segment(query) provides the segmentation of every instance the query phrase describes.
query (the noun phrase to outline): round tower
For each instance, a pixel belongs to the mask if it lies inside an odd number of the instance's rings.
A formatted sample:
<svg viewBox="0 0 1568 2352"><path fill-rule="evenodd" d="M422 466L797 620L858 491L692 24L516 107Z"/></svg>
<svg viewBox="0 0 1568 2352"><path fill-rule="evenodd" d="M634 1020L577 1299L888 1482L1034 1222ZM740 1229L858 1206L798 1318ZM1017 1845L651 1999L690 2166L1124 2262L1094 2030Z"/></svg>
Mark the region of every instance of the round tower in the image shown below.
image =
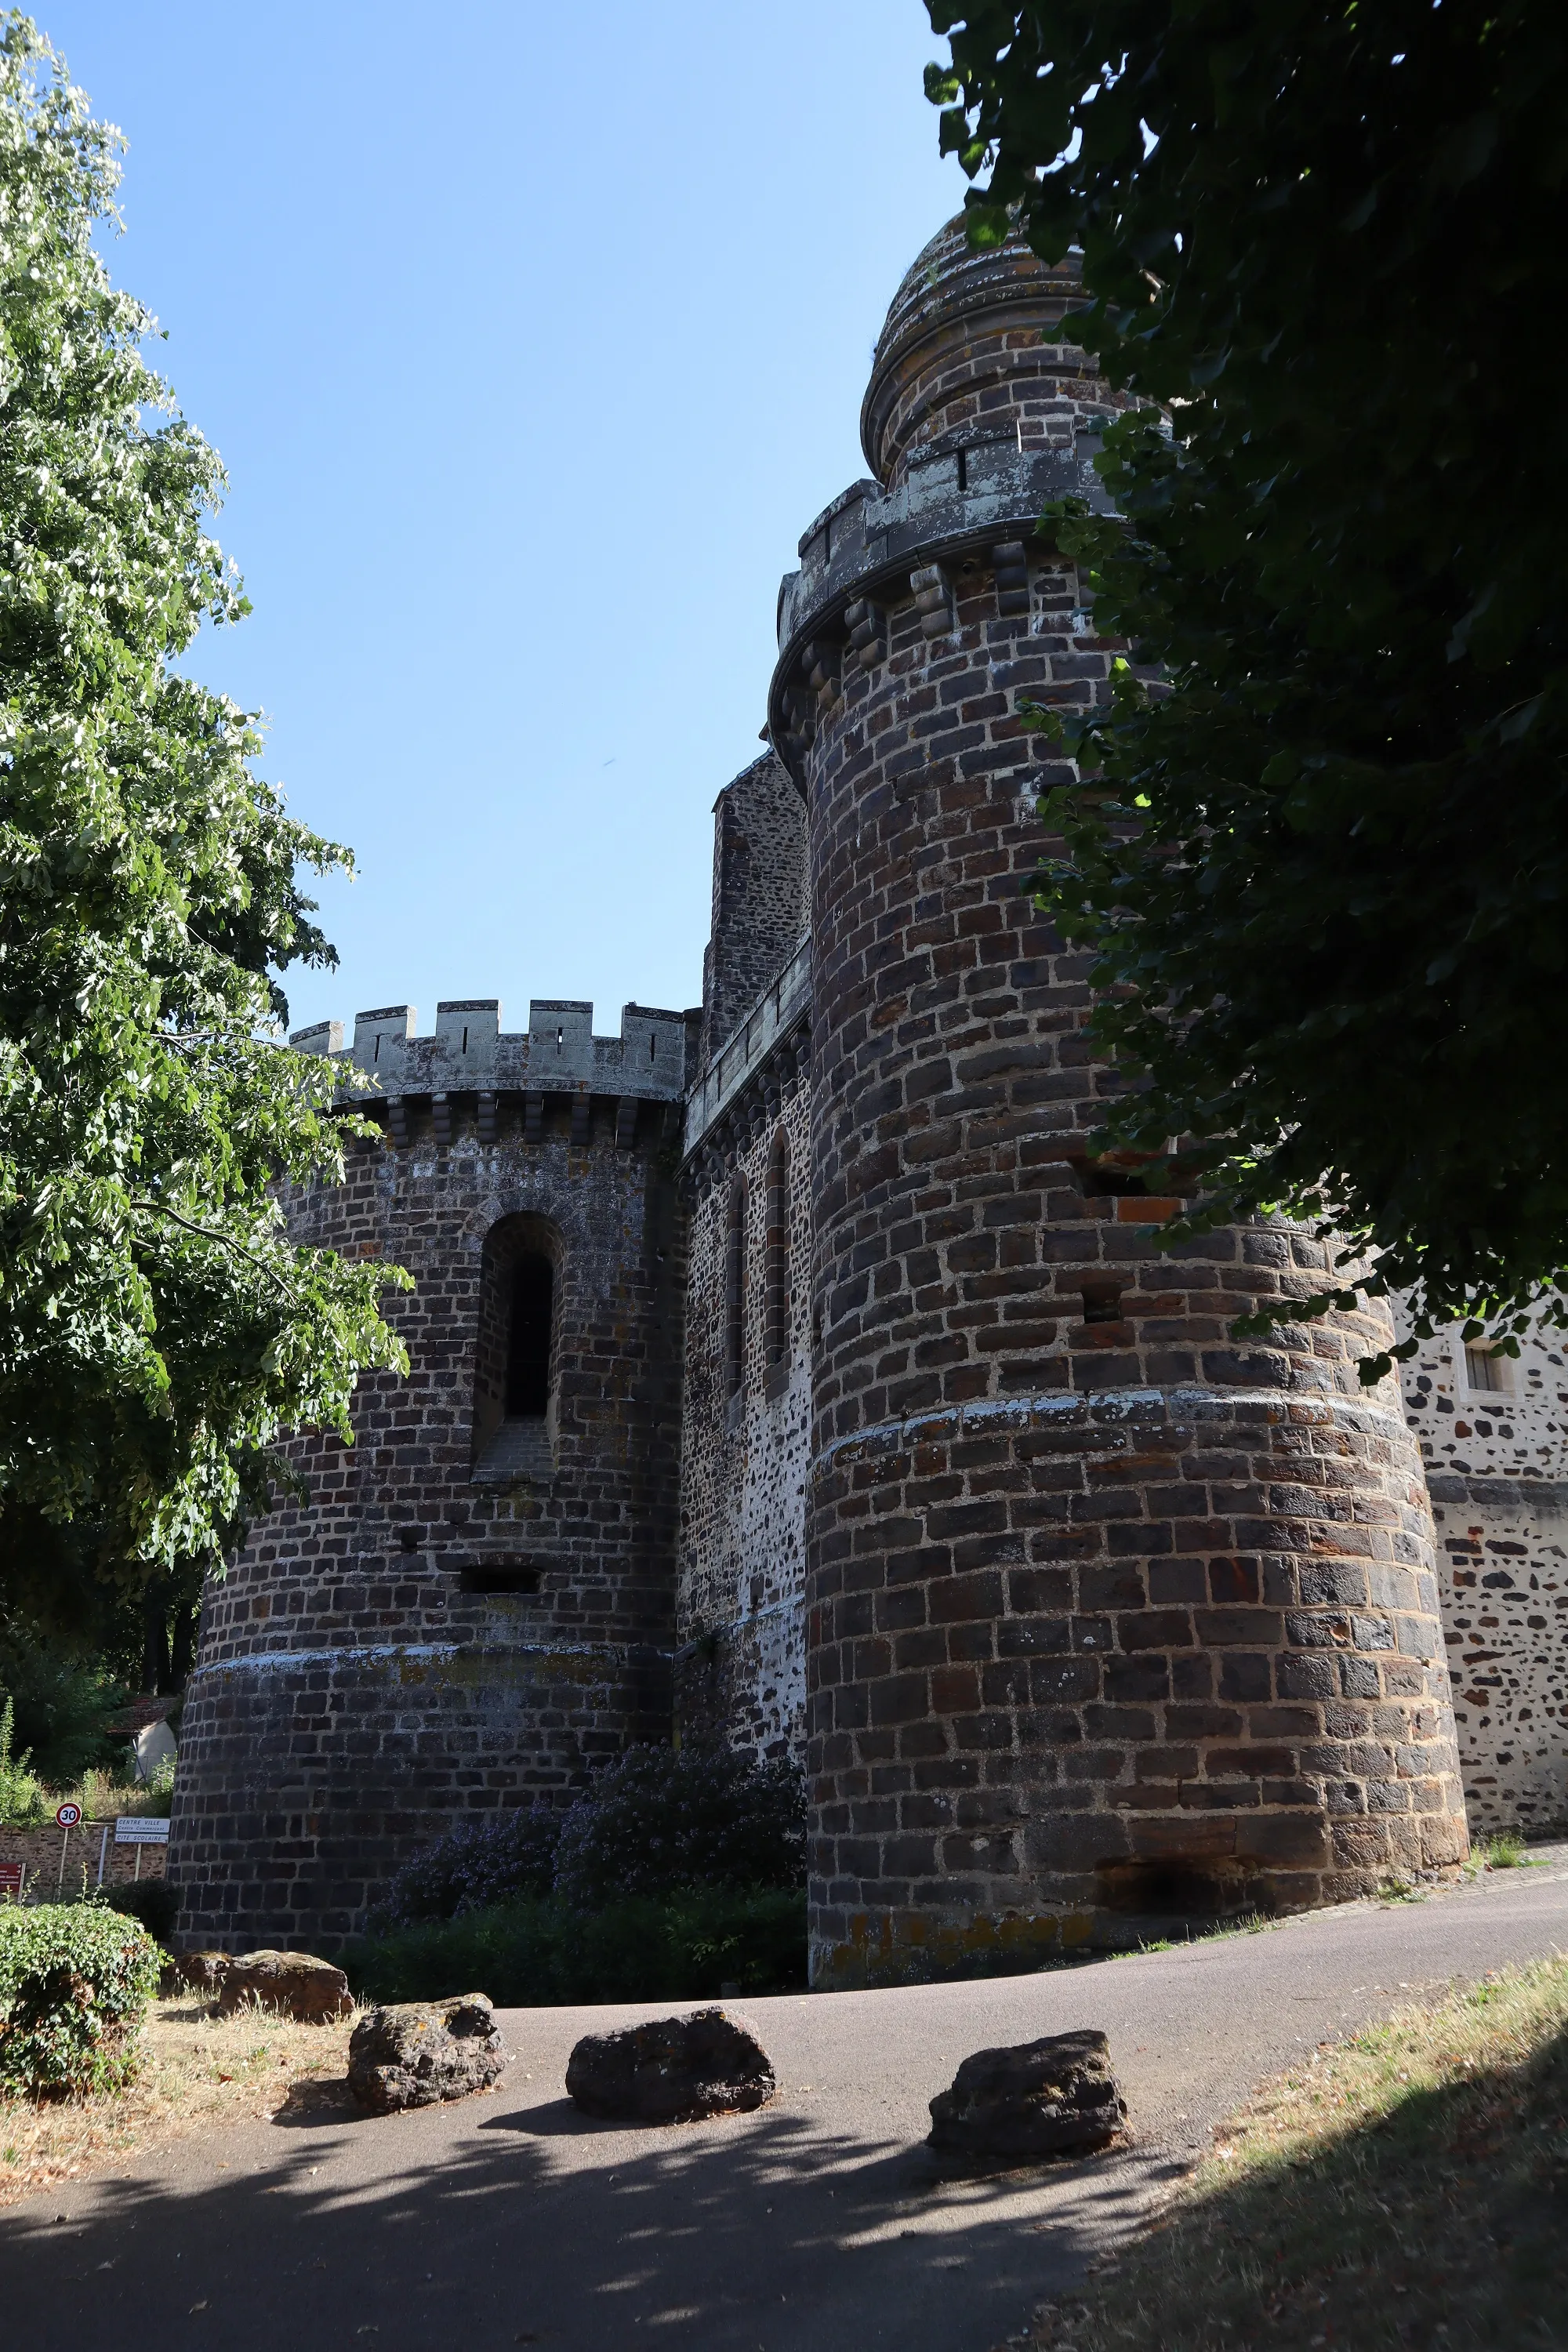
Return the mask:
<svg viewBox="0 0 1568 2352"><path fill-rule="evenodd" d="M898 291L878 347L861 424L871 469L812 525L782 596L771 731L807 801L813 918L814 1399L807 1539L813 1981L832 1985L996 1964L1059 1945L1145 1933L1148 1919L1295 1907L1373 1890L1393 1873L1452 1869L1468 1850L1425 1486L1394 1381L1363 1391L1355 1362L1385 1337L1375 1308L1235 1345L1233 1318L1321 1280L1323 1246L1286 1223L1220 1232L1162 1255L1153 1234L1172 1208L1089 1152L1109 1082L1084 1038L1087 958L1065 951L1021 887L1043 848L1035 800L1051 775L1016 720L1019 698L1077 706L1102 698L1115 646L1095 635L1075 571L1035 525L1048 498L1103 498L1090 461L1116 398L1059 331L1073 278L1042 267L1019 241L976 257L955 221L929 244Z"/></svg>
<svg viewBox="0 0 1568 2352"><path fill-rule="evenodd" d="M410 1375L374 1374L355 1396L353 1447L319 1432L288 1448L300 1486L256 1525L237 1563L205 1594L197 1662L185 1697L169 1856L186 1943L331 1948L353 1932L399 1863L458 1820L567 1797L629 1740L668 1735L676 1513L683 1232L669 1167L695 1025L682 1013L627 1005L618 1037L595 1037L589 1003L535 1001L526 1033L502 1034L495 1001L440 1004L434 1034L418 1038L407 1005L360 1014L349 1055L380 1081L381 1139L351 1145L345 1183L301 1190L287 1204L295 1239L404 1265L416 1286L386 1305L410 1351ZM320 1054L342 1050L335 1023L295 1038Z"/></svg>

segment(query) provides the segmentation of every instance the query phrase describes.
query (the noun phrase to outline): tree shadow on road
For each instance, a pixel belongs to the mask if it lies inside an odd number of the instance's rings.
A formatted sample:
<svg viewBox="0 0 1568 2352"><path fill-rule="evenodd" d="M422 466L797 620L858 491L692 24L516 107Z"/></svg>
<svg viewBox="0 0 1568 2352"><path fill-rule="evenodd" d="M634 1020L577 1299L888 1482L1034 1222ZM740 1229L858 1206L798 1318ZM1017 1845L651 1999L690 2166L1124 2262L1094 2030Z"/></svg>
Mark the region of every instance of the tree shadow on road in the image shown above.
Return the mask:
<svg viewBox="0 0 1568 2352"><path fill-rule="evenodd" d="M367 2118L337 2106L341 2083L299 2084L278 2123L226 2137L230 2172L211 2178L212 2143L184 2142L184 2165L97 2185L85 2220L58 2225L35 2202L0 2221L0 2303L30 2352L164 2352L172 2336L240 2352L252 2344L363 2352L480 2352L529 2340L560 2352L622 2352L643 2336L718 2352L815 2352L861 2342L987 2352L1043 2294L1077 2278L1089 2246L1130 2221L1146 2199L1149 2169L1135 2158L954 2181L919 2146L857 2137L782 2107L694 2125L607 2132L556 2096L495 2095L393 2118Z"/></svg>

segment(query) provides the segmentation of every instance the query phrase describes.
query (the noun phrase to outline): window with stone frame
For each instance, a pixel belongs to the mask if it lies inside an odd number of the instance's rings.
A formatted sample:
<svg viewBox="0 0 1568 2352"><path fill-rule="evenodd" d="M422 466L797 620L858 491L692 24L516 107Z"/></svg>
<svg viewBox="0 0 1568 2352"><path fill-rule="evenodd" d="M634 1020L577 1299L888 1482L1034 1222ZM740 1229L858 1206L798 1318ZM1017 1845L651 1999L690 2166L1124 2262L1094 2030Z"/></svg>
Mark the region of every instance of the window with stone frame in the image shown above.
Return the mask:
<svg viewBox="0 0 1568 2352"><path fill-rule="evenodd" d="M1460 1350L1465 1389L1471 1395L1510 1395L1513 1388L1513 1360L1495 1348L1482 1345L1463 1345Z"/></svg>

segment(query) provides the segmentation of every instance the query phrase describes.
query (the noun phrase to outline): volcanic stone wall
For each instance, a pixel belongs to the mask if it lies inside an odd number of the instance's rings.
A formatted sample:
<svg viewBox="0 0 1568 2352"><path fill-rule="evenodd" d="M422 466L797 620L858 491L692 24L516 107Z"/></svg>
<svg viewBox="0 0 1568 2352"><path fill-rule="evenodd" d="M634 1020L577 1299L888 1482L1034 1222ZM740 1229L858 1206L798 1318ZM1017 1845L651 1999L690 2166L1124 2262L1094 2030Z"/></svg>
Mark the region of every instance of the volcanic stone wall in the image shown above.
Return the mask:
<svg viewBox="0 0 1568 2352"><path fill-rule="evenodd" d="M1561 1347L1526 1339L1516 1360L1466 1349L1456 1328L1426 1340L1404 1369L1407 1413L1421 1445L1436 1527L1442 1611L1449 1653L1461 1769L1470 1819L1475 1828L1541 1833L1568 1827L1568 1369Z"/></svg>
<svg viewBox="0 0 1568 2352"><path fill-rule="evenodd" d="M1375 1888L1390 1872L1451 1869L1467 1851L1426 1496L1394 1382L1364 1395L1353 1362L1386 1330L1377 1313L1327 1319L1244 1349L1226 1336L1237 1314L1321 1280L1321 1245L1283 1225L1218 1233L1163 1256L1152 1234L1171 1209L1088 1153L1110 1080L1085 1041L1086 970L1033 914L1020 883L1042 850L1034 801L1050 776L1018 726L1020 698L1078 706L1101 696L1115 648L1095 635L1074 571L1031 528L1041 482L1080 460L1107 398L1065 345L1043 363L1035 308L1053 288L969 260L952 231L922 255L890 311L866 408L878 483L858 485L805 536L803 572L785 585L773 723L807 795L812 873L816 1363L807 1543L809 1749L816 1824L811 1886L814 1982L916 1975L1126 1930L1129 1919L1300 1906ZM1016 414L1003 354L1020 354ZM952 446L968 416L985 446ZM1014 337L990 310L1016 300Z"/></svg>
<svg viewBox="0 0 1568 2352"><path fill-rule="evenodd" d="M715 801L711 925L704 960L702 1060L711 1061L793 953L806 925L805 819L798 793L783 764L770 751L727 785Z"/></svg>
<svg viewBox="0 0 1568 2352"><path fill-rule="evenodd" d="M766 1756L803 1752L805 1730L805 1486L809 1447L811 1253L808 1092L801 1056L793 1052L774 1057L691 1171L677 1653L677 1713L682 1737L716 1735Z"/></svg>
<svg viewBox="0 0 1568 2352"><path fill-rule="evenodd" d="M353 1447L317 1433L291 1449L308 1492L261 1520L236 1567L205 1593L198 1662L184 1708L169 1874L183 1886L185 1941L331 1946L353 1930L397 1864L456 1819L545 1798L559 1801L629 1738L668 1736L673 1611L683 1236L673 1179L679 1154L674 1102L496 1093L391 1104L405 1140L353 1145L345 1184L301 1192L289 1206L299 1238L404 1265L417 1285L386 1307L410 1349L410 1377L372 1376L355 1400ZM512 1460L476 1444L474 1404L488 1242L518 1231L549 1248L556 1272L550 1414Z"/></svg>

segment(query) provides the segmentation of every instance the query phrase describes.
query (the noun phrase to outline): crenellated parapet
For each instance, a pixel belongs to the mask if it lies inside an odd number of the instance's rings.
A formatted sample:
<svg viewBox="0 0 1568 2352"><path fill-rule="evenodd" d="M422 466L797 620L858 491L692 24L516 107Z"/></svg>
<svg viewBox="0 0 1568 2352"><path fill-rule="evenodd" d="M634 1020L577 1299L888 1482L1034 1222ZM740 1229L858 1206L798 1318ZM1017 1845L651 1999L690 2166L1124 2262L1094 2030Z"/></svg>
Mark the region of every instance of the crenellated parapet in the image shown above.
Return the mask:
<svg viewBox="0 0 1568 2352"><path fill-rule="evenodd" d="M417 1035L416 1007L405 1003L357 1013L352 1044L345 1045L342 1023L327 1022L291 1034L290 1044L300 1050L341 1058L377 1081L381 1093L363 1106L373 1116L381 1101L394 1141L407 1141L413 1119L427 1113L438 1142L448 1141L459 1116L472 1116L480 1142L493 1142L502 1099L520 1097L524 1132L537 1141L549 1102L568 1107L574 1140L586 1141L595 1098L614 1106L616 1140L625 1146L632 1142L646 1106L674 1106L681 1102L696 1052L700 1014L629 1004L623 1008L619 1036L595 1035L591 1001L531 1000L527 1032L503 1033L500 1000L454 1000L438 1003L434 1034Z"/></svg>
<svg viewBox="0 0 1568 2352"><path fill-rule="evenodd" d="M1093 465L1107 413L1100 407L1073 417L1070 436L1058 446L1032 446L1011 415L997 429L947 434L922 446L895 487L885 491L870 479L859 480L826 509L798 542L802 564L781 586L778 614L781 651L770 707L771 736L796 780L819 726L841 700L847 674L877 671L889 656L890 614L915 600L922 635L929 643L953 635L961 595L983 579L993 584L1003 616L1029 615L1056 631L1088 631L1087 614L1071 614L1050 541L1036 530L1047 501L1071 496L1103 512L1110 504Z"/></svg>

